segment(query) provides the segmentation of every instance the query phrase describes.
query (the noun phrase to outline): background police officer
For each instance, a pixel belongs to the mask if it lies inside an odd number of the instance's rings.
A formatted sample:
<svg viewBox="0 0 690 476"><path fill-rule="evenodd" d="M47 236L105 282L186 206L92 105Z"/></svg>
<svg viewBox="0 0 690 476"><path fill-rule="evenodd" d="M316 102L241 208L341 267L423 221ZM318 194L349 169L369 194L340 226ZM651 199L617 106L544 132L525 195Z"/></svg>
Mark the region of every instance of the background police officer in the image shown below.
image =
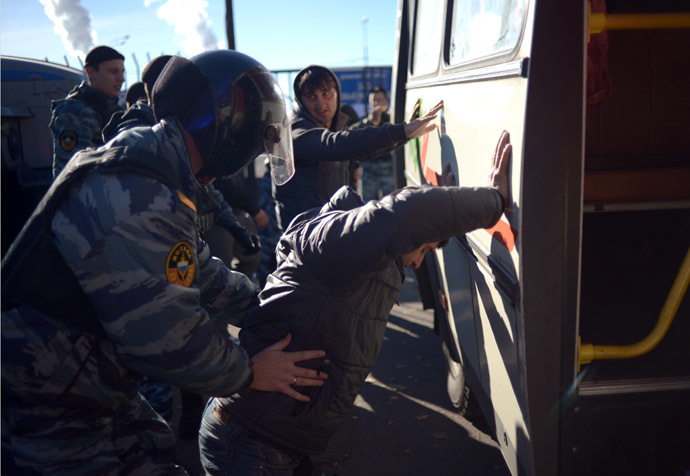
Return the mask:
<svg viewBox="0 0 690 476"><path fill-rule="evenodd" d="M72 90L64 99L54 102L50 124L50 128L53 135L53 176L56 177L75 153L88 147L95 147L103 144L101 132L113 114L120 109L118 105L119 94L124 80L124 56L109 46L99 46L92 49L86 56L84 68L88 79Z"/></svg>

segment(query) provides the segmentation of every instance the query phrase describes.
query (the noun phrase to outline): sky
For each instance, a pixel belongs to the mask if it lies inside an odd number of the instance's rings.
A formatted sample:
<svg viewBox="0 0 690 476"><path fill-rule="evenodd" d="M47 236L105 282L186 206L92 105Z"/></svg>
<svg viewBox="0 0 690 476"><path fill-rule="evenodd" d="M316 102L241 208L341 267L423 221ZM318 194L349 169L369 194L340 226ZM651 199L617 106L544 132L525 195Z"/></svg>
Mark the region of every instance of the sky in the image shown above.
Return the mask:
<svg viewBox="0 0 690 476"><path fill-rule="evenodd" d="M80 60L92 46L110 45L124 55L128 83L140 80L137 75L152 58L162 54L175 54L189 57L210 49L227 47L225 24L225 0L2 0L0 15L0 54L39 59L81 68ZM362 66L365 61L371 66L392 65L394 50L397 0L233 0L236 49L253 57L272 70L299 69L310 64L320 64L330 67L345 67Z"/></svg>

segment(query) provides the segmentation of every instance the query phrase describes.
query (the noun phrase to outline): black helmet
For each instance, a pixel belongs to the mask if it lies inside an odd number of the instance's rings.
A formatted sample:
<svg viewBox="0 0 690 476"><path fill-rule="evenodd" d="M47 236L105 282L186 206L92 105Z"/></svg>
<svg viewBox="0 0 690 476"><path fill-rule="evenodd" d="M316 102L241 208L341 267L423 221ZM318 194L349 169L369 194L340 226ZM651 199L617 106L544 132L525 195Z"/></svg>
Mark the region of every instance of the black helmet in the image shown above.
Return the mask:
<svg viewBox="0 0 690 476"><path fill-rule="evenodd" d="M214 50L197 55L188 60L175 55L169 60L155 83L152 94L152 106L157 120L171 115L178 119L187 133L191 135L202 159L203 165L196 175L203 179L220 178L233 175L262 153L271 158L271 168L274 179L279 185L288 181L294 171L291 135L282 92L271 73L262 65L251 57L233 50Z"/></svg>

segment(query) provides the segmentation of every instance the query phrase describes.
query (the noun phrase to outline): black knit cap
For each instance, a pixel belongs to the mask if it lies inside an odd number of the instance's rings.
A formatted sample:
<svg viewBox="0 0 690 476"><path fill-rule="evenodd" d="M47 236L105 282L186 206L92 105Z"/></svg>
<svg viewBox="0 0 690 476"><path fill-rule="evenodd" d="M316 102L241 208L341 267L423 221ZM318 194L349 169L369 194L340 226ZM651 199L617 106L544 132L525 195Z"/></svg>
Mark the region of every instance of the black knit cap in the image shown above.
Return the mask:
<svg viewBox="0 0 690 476"><path fill-rule="evenodd" d="M132 105L137 102L138 98L147 98L145 87L143 82L136 82L131 84L127 91L125 96L125 100L128 105Z"/></svg>
<svg viewBox="0 0 690 476"><path fill-rule="evenodd" d="M124 56L114 49L110 47L106 46L98 46L90 50L85 59L85 66L95 66L103 62L116 59L125 60Z"/></svg>

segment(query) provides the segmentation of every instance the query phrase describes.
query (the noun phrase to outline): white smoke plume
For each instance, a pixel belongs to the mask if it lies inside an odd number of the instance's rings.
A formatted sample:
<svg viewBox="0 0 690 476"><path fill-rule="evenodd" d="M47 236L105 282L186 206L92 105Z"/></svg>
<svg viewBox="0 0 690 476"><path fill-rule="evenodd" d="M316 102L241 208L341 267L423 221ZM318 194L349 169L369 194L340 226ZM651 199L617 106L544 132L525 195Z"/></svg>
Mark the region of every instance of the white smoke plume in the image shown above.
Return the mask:
<svg viewBox="0 0 690 476"><path fill-rule="evenodd" d="M91 18L89 13L81 4L81 0L40 0L46 14L54 24L54 32L60 36L65 47L70 55L83 58L94 45L97 41L95 32L91 31Z"/></svg>
<svg viewBox="0 0 690 476"><path fill-rule="evenodd" d="M180 44L185 55L192 56L206 51L218 49L218 42L210 27L211 24L207 12L208 2L204 0L167 0L157 9L157 16L173 26L175 34L180 37ZM145 0L145 6L148 7L162 0Z"/></svg>

